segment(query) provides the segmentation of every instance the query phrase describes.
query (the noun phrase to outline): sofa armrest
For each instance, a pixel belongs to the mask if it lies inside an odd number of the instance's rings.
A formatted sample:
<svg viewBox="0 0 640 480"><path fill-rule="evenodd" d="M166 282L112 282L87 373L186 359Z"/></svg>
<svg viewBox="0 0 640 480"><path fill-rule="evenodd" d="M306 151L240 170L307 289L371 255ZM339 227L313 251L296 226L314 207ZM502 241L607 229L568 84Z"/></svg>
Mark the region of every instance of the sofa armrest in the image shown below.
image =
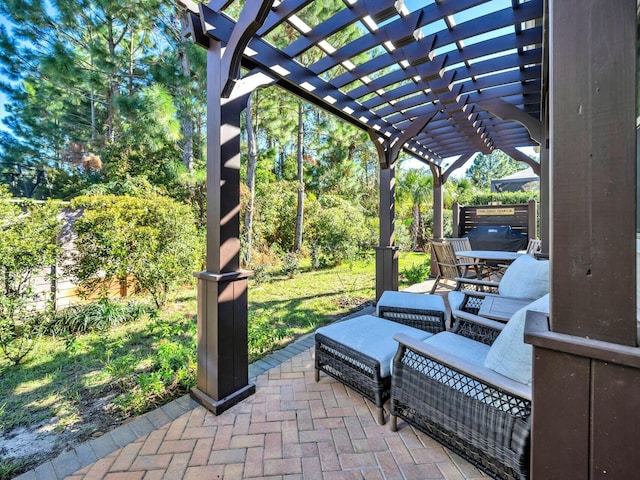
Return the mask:
<svg viewBox="0 0 640 480"><path fill-rule="evenodd" d="M460 277L456 277L457 284L455 289L462 290L469 290L473 291L482 292L497 293L499 286L499 282L485 281L487 280L472 279Z"/></svg>
<svg viewBox="0 0 640 480"><path fill-rule="evenodd" d="M399 344L399 348L394 359L394 372L401 367L402 358L406 349L411 350L414 354L437 363L459 374L478 382L480 386L475 390L482 391L490 400L490 394L487 389L494 389L527 401L531 402L531 387L515 381L481 365L470 362L458 357L452 352L448 352L403 334L394 334L394 338Z"/></svg>
<svg viewBox="0 0 640 480"><path fill-rule="evenodd" d="M455 323L450 332L490 345L493 343L504 327L504 323L482 317L460 310L452 310L452 316L455 320Z"/></svg>

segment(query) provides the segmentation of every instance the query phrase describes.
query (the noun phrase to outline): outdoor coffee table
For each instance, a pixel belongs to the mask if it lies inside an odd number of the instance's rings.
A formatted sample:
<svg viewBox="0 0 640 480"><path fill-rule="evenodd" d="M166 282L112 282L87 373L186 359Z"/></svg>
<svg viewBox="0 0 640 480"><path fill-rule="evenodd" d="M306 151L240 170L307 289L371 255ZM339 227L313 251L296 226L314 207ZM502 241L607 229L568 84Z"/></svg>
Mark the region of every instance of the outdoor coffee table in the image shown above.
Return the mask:
<svg viewBox="0 0 640 480"><path fill-rule="evenodd" d="M419 340L427 339L432 333L371 315L364 315L319 328L315 335L315 380L319 382L321 370L375 403L377 408L376 417L377 424L384 424L383 404L390 398L391 368L392 359L398 348L398 344L392 337L398 333L403 333Z"/></svg>

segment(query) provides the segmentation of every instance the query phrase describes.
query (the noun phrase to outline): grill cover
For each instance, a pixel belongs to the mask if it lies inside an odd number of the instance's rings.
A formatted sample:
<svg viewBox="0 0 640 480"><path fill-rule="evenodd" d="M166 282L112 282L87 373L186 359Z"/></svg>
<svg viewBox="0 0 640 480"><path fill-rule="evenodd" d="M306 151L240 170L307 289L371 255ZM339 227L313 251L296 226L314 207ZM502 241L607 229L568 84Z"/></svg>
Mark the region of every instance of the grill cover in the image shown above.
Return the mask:
<svg viewBox="0 0 640 480"><path fill-rule="evenodd" d="M528 240L526 235L513 230L510 225L480 225L471 230L464 236L468 237L472 247L475 250L487 250L514 251L526 249Z"/></svg>

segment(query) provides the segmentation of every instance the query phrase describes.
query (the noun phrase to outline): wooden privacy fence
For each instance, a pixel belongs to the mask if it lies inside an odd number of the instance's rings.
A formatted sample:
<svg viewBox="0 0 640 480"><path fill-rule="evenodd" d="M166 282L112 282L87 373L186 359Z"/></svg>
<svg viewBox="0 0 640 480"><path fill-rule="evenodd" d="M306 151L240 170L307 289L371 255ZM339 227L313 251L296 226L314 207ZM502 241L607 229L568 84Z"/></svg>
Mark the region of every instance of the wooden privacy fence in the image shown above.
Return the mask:
<svg viewBox="0 0 640 480"><path fill-rule="evenodd" d="M78 285L74 283L72 278L64 273L72 257L71 253L75 250L75 237L73 231L73 223L83 212L64 209L58 217L62 223L61 231L59 236L62 247L57 263L41 270L29 280L37 297L33 303L36 309L43 310L50 300L57 311L82 300ZM109 298L126 297L133 283L132 278L125 281L112 281L106 288ZM96 295L89 295L89 299L98 297Z"/></svg>
<svg viewBox="0 0 640 480"><path fill-rule="evenodd" d="M453 205L453 238L462 237L478 226L498 226L507 225L511 226L512 230L527 236L527 239L538 238L537 233L537 202L534 200L529 200L529 202L524 204L500 205L465 206L455 203Z"/></svg>

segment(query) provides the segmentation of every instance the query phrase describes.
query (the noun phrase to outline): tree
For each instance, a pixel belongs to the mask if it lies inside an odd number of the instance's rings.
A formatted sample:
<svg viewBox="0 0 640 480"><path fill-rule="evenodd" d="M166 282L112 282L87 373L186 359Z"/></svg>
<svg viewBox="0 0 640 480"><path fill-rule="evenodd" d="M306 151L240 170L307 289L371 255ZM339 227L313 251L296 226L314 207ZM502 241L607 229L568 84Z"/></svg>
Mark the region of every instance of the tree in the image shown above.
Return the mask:
<svg viewBox="0 0 640 480"><path fill-rule="evenodd" d="M149 0L123 4L114 0L57 0L54 8L47 8L47 2L23 2L8 0L0 4L0 13L11 23L0 27L0 56L1 72L8 80L0 85L8 99L7 116L4 121L10 131L0 138L5 155L20 163L44 166L81 175L85 173L65 163L64 153L74 144L80 156L95 155L105 165L104 176L146 174L158 184L177 177L183 153L192 158L193 119L202 114L202 107L197 111L192 76L193 65L202 70L202 61L184 61L191 50L175 40L181 37L178 14L173 3ZM186 136L190 138L179 147L179 141Z"/></svg>
<svg viewBox="0 0 640 480"><path fill-rule="evenodd" d="M516 172L525 168L518 162L499 150L495 150L489 155L479 154L475 157L471 166L467 171L466 176L472 180L477 187L484 188L490 188L491 184L491 180L505 176Z"/></svg>
<svg viewBox="0 0 640 480"><path fill-rule="evenodd" d="M410 169L401 173L398 177L397 189L396 191L399 198L409 199L411 206L411 220L410 232L412 240L412 251L424 249L426 243L424 223L422 213L422 207L432 201L433 195L433 177L420 169Z"/></svg>

